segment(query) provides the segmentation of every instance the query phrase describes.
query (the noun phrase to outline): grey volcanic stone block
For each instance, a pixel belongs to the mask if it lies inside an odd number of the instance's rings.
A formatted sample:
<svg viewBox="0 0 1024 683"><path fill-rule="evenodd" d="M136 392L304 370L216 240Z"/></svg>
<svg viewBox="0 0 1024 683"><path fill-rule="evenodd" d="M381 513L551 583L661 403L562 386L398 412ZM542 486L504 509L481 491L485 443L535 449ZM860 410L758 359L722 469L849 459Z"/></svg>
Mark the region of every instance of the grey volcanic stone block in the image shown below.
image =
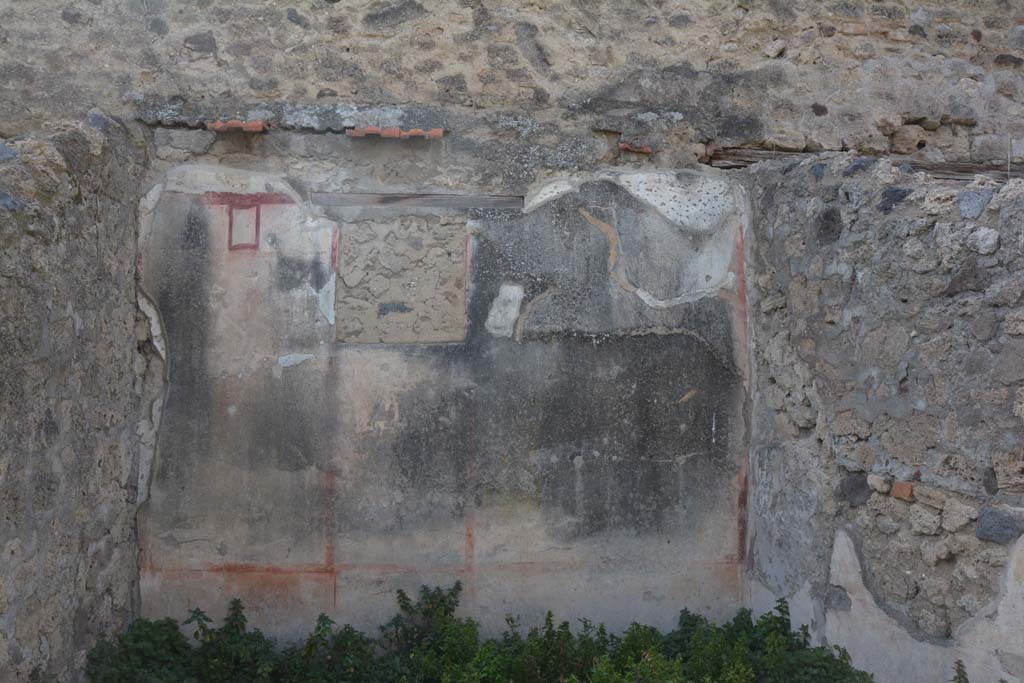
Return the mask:
<svg viewBox="0 0 1024 683"><path fill-rule="evenodd" d="M1024 530L1024 521L1012 513L992 507L983 507L979 513L976 529L976 536L981 540L989 541L1001 544L1008 544L1015 540Z"/></svg>

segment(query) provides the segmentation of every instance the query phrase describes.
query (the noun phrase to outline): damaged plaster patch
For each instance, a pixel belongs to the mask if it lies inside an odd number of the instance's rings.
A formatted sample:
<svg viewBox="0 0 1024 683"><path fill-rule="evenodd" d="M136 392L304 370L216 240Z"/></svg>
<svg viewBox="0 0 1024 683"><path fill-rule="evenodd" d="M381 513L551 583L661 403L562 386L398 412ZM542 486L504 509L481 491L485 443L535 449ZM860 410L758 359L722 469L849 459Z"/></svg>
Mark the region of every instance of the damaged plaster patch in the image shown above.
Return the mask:
<svg viewBox="0 0 1024 683"><path fill-rule="evenodd" d="M166 345L163 330L163 326L161 322L159 313L155 305L145 293L139 288L137 288L137 302L140 310L146 318L149 324L149 328L150 338L160 357L165 362L167 358Z"/></svg>
<svg viewBox="0 0 1024 683"><path fill-rule="evenodd" d="M148 323L149 340L156 352L157 359L148 355L147 370L143 375L145 379L143 383L144 392L143 405L148 399L149 403L148 411L144 411L136 428L136 434L139 440L136 477L137 503L141 504L148 499L152 469L157 456L158 431L160 427L168 380L167 345L163 322L155 304L140 287L136 287L136 300L139 311Z"/></svg>
<svg viewBox="0 0 1024 683"><path fill-rule="evenodd" d="M340 278L335 304L337 323L337 340L348 343L443 343L463 341L467 324L466 292L467 266L466 223L460 219L432 216L402 215L394 217L348 223L338 241L338 270Z"/></svg>
<svg viewBox="0 0 1024 683"><path fill-rule="evenodd" d="M157 438L163 410L163 396L153 400L150 407L148 416L143 416L136 431L139 438L139 450L137 480L137 503L141 504L148 499L150 486L151 475L157 451Z"/></svg>
<svg viewBox="0 0 1024 683"><path fill-rule="evenodd" d="M952 664L949 654L940 646L916 640L898 623L878 606L862 580L860 563L852 540L846 532L839 530L836 534L830 568L830 584L845 590L851 603L848 609L827 609L825 631L828 642L841 644L853 654L853 664L885 680L885 676L896 676L888 680L927 683L948 679ZM863 656L867 653L873 653L870 658Z"/></svg>
<svg viewBox="0 0 1024 683"><path fill-rule="evenodd" d="M843 529L836 532L830 567L830 583L846 592L849 600L840 606L832 606L827 609L825 631L828 642L842 645L852 653L854 665L875 675L878 680L897 680L903 683L929 683L950 679L955 661L963 660L971 680L1005 680L1019 683L1024 672L1018 657L1008 654L1014 651L1019 634L1024 631L1024 542L1018 541L1007 565L1002 594L986 608L957 628L951 641L940 645L916 639L880 608L863 582L861 565L852 539Z"/></svg>
<svg viewBox="0 0 1024 683"><path fill-rule="evenodd" d="M491 305L485 324L485 329L493 335L499 337L512 337L525 293L523 287L517 284L502 284L498 293Z"/></svg>
<svg viewBox="0 0 1024 683"><path fill-rule="evenodd" d="M568 193L575 191L577 184L569 179L557 179L542 186L535 191L531 191L524 200L523 212L531 212L542 205Z"/></svg>
<svg viewBox="0 0 1024 683"><path fill-rule="evenodd" d="M705 234L713 233L731 216L737 211L739 202L733 184L724 178L688 171L651 171L627 173L616 171L605 171L594 175L561 177L548 182L527 195L523 211L529 212L568 193L575 191L585 182L603 180L615 183L635 197L648 205L666 219L687 232Z"/></svg>
<svg viewBox="0 0 1024 683"><path fill-rule="evenodd" d="M746 218L743 190L717 174L686 171L657 171L624 173L615 170L564 177L553 180L531 192L524 203L527 214L572 193L589 194L584 185L604 182L614 184L638 200L640 204L634 211L625 213L607 212L599 205L578 207L578 213L609 240L608 269L611 280L622 290L634 295L650 308L669 309L734 289L738 280L733 268L736 241L743 232ZM647 227L641 230L638 221Z"/></svg>
<svg viewBox="0 0 1024 683"><path fill-rule="evenodd" d="M647 203L670 221L691 231L706 234L714 232L737 208L730 183L718 178L671 172L645 172L608 176L615 182L636 197Z"/></svg>

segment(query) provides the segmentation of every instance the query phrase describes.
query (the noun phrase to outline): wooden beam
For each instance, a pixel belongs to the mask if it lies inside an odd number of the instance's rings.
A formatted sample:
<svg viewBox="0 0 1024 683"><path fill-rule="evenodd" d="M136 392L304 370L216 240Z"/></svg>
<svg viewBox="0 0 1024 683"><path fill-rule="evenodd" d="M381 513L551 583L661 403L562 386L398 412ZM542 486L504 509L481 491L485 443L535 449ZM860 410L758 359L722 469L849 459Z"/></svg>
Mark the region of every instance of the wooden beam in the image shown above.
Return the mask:
<svg viewBox="0 0 1024 683"><path fill-rule="evenodd" d="M389 207L393 206L408 207L468 208L502 208L523 209L525 198L517 196L441 194L402 194L380 193L312 193L311 198L312 203L323 206L360 207Z"/></svg>
<svg viewBox="0 0 1024 683"><path fill-rule="evenodd" d="M983 175L1004 182L1010 178L1024 177L1024 164L1013 164L1000 166L968 162L939 162L904 156L893 155L878 158L888 160L897 166L907 164L914 170L924 172L937 178L964 181L970 181L977 175ZM727 169L734 168L744 168L758 162L786 158L801 158L818 154L820 152L777 152L772 150L741 148L723 148L714 150L710 163L714 167Z"/></svg>

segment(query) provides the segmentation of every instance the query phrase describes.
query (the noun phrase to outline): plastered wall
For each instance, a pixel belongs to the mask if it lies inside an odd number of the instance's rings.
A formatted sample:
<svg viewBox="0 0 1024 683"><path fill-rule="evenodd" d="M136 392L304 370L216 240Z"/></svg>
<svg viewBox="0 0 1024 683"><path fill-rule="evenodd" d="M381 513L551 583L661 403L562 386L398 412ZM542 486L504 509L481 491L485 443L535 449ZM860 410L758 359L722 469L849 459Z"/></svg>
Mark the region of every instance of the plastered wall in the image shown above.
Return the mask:
<svg viewBox="0 0 1024 683"><path fill-rule="evenodd" d="M464 581L468 610L496 630L510 611L534 620L553 607L567 616L590 614L618 629L637 617L669 627L682 604L724 618L743 603L745 420L742 238L748 222L744 189L715 171L598 172L543 183L523 210L347 207L326 218L325 207L308 204L279 177L187 164L170 169L144 200L141 285L160 310L171 369L151 496L141 516L143 614L171 615L184 604L218 605L225 594L240 595L251 607L253 621L279 637L298 637L320 610L370 629L388 612L393 588Z"/></svg>

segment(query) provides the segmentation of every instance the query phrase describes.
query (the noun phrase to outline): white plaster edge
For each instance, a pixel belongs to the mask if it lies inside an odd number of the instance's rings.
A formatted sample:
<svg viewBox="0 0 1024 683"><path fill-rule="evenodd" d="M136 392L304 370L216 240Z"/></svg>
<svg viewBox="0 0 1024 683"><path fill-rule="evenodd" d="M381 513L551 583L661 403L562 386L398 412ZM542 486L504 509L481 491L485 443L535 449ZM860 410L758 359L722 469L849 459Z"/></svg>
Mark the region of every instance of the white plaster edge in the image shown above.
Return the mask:
<svg viewBox="0 0 1024 683"><path fill-rule="evenodd" d="M548 178L529 190L524 201L523 213L529 213L556 199L577 190L582 183L603 180L614 183L645 204L671 223L688 232L700 234L710 234L716 231L732 217L741 212L744 197L739 195L737 182L728 179L717 170L675 169L655 169L640 171L620 169L605 169L583 174L570 174ZM718 197L706 198L711 203L726 202L728 206L713 213L718 219L708 224L682 218L682 209L674 211L666 203L663 189L653 188L649 191L643 186L646 180L677 187L680 191L706 197L709 192L718 192ZM700 187L696 188L680 183L680 175L689 177Z"/></svg>
<svg viewBox="0 0 1024 683"><path fill-rule="evenodd" d="M163 325L161 317L155 304L140 286L136 286L136 292L137 304L139 309L147 319L151 338L156 349L161 358L166 364L168 357Z"/></svg>
<svg viewBox="0 0 1024 683"><path fill-rule="evenodd" d="M849 610L826 609L825 633L830 643L848 648L855 666L874 674L878 683L932 683L949 679L956 659L962 660L972 681L987 683L1003 678L1010 683L1024 683L1021 677L1005 670L999 655L1008 653L1024 662L1024 652L1011 652L1005 644L1021 646L1020 634L1024 632L1024 538L1020 539L1011 551L1000 596L987 607L959 627L947 645L917 640L893 618L881 609L863 582L861 566L852 540L846 531L839 529L836 533L830 565L830 583L845 590L850 599Z"/></svg>

